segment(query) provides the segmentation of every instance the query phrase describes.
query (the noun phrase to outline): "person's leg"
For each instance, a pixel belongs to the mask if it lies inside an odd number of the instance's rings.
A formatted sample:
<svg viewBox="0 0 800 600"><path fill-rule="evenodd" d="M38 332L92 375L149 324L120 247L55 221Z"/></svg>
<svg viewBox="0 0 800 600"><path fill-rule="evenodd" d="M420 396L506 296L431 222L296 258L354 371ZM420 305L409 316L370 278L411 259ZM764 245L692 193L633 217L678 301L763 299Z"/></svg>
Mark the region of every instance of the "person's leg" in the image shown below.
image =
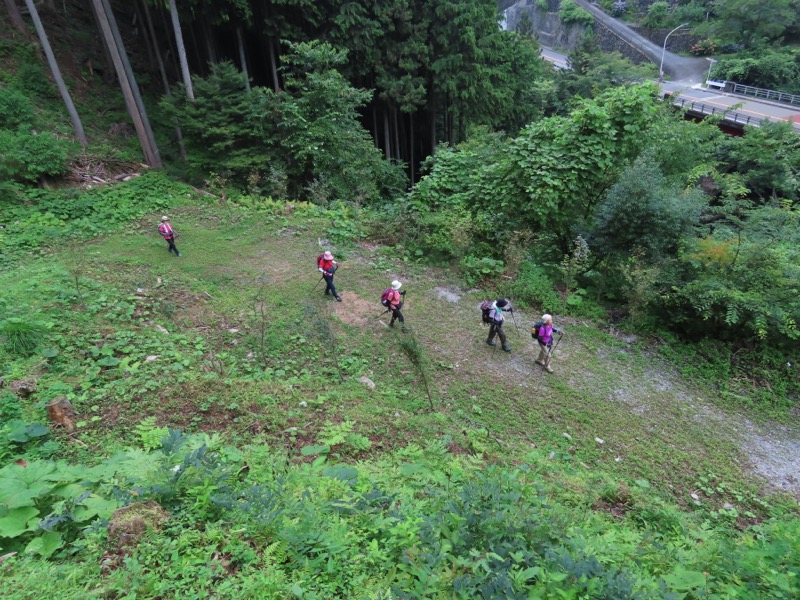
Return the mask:
<svg viewBox="0 0 800 600"><path fill-rule="evenodd" d="M510 348L507 343L506 334L501 323L497 328L497 333L502 345L502 349L507 352L510 352Z"/></svg>
<svg viewBox="0 0 800 600"><path fill-rule="evenodd" d="M535 362L545 367L547 356L547 349L545 344L538 342L540 350L538 357Z"/></svg>
<svg viewBox="0 0 800 600"><path fill-rule="evenodd" d="M181 256L175 244L174 238L167 238L167 241L169 245L168 252L174 252L177 256Z"/></svg>
<svg viewBox="0 0 800 600"><path fill-rule="evenodd" d="M327 284L325 292L326 296L329 293L333 295L337 299L335 300L342 301L336 290L334 283L334 279L332 275L330 276L325 276L326 284Z"/></svg>
<svg viewBox="0 0 800 600"><path fill-rule="evenodd" d="M493 346L497 343L493 341L494 337L497 332L497 328L495 324L494 323L490 323L490 328L488 336L486 343Z"/></svg>

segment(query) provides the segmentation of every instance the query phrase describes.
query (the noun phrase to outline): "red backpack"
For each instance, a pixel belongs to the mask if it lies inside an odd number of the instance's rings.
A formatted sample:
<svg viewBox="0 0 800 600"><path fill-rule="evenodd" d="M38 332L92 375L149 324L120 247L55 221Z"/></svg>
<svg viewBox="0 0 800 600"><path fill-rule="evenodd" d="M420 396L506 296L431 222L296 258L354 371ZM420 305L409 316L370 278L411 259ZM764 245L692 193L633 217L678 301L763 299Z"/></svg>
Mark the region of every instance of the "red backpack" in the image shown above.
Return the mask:
<svg viewBox="0 0 800 600"><path fill-rule="evenodd" d="M389 288L382 293L381 298L381 304L385 307L389 307L390 303L388 298L390 293L394 291L393 289Z"/></svg>

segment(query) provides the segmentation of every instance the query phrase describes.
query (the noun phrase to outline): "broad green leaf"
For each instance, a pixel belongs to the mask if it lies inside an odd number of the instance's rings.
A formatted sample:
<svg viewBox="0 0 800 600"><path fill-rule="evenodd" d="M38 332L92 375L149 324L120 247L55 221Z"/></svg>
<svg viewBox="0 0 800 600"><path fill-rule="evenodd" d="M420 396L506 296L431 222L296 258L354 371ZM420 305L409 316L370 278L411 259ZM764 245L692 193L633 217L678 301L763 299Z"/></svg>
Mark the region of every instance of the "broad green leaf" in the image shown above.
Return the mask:
<svg viewBox="0 0 800 600"><path fill-rule="evenodd" d="M35 518L38 514L38 510L31 506L26 506L12 509L4 516L0 518L0 537L13 538L20 535L25 532L35 530L38 522Z"/></svg>
<svg viewBox="0 0 800 600"><path fill-rule="evenodd" d="M33 539L25 548L25 553L32 553L41 555L43 558L47 558L53 554L58 549L63 546L63 538L61 534L55 531L46 532L41 536Z"/></svg>
<svg viewBox="0 0 800 600"><path fill-rule="evenodd" d="M330 447L326 445L311 445L301 448L301 454L305 456L309 456L319 454L326 454L330 451Z"/></svg>
<svg viewBox="0 0 800 600"><path fill-rule="evenodd" d="M76 507L74 511L74 517L76 521L81 522L86 521L95 517L108 518L118 506L116 501L106 499L93 494Z"/></svg>
<svg viewBox="0 0 800 600"><path fill-rule="evenodd" d="M4 467L0 472L0 503L4 504L10 509L32 505L35 499L56 487L54 483L62 479L63 474L59 473L56 464L42 461L35 461L23 466L15 464Z"/></svg>
<svg viewBox="0 0 800 600"><path fill-rule="evenodd" d="M682 568L678 568L675 572L665 576L664 580L671 590L680 591L687 591L706 586L706 581L704 574L701 572L686 570Z"/></svg>

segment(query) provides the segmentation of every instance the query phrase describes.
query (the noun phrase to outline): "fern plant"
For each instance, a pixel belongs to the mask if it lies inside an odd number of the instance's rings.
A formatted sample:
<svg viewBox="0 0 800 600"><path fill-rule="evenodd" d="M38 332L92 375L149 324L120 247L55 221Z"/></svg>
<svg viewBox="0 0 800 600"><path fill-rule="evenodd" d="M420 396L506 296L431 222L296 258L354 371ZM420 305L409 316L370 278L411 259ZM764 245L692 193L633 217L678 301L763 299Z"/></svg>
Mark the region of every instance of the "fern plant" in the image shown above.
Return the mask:
<svg viewBox="0 0 800 600"><path fill-rule="evenodd" d="M153 450L161 448L163 439L168 435L169 431L167 427L155 427L156 419L153 415L144 419L137 424L134 429L139 439L140 445L146 450Z"/></svg>

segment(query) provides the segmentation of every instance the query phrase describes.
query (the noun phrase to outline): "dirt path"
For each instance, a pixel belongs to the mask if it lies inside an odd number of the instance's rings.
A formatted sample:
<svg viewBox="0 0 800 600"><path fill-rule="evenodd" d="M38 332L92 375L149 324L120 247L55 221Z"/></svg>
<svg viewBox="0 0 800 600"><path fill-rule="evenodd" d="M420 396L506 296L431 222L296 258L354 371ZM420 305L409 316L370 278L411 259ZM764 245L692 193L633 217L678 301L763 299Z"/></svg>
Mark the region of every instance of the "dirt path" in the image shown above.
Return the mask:
<svg viewBox="0 0 800 600"><path fill-rule="evenodd" d="M709 439L722 440L738 449L740 458L731 457L734 462L765 480L769 488L790 493L800 499L800 427L755 422L743 415L727 411L715 405L709 391L701 392L650 349L636 343L636 336L616 332L611 343L598 338L593 327L576 320L555 318L566 333L553 358L554 374L546 374L534 361L538 348L528 333L530 325L540 316L519 311L515 312L519 333L510 319L505 325L512 354L491 350L482 343L487 331L479 325L478 299L456 287L444 287L431 281L431 286L417 302L417 306L435 307L441 323L426 322L420 331L419 315L410 310L407 317L422 337L429 336L434 355L463 373L487 371L509 389L518 389L521 406L558 388L582 398L588 403L609 403L624 410L654 433L654 443L663 442L665 453L673 441L669 434L671 419L678 419L695 434L692 439L700 445L715 443ZM624 459L624 448L620 448L618 460ZM613 432L606 431L603 435L613 436ZM351 301L364 302L352 296Z"/></svg>

